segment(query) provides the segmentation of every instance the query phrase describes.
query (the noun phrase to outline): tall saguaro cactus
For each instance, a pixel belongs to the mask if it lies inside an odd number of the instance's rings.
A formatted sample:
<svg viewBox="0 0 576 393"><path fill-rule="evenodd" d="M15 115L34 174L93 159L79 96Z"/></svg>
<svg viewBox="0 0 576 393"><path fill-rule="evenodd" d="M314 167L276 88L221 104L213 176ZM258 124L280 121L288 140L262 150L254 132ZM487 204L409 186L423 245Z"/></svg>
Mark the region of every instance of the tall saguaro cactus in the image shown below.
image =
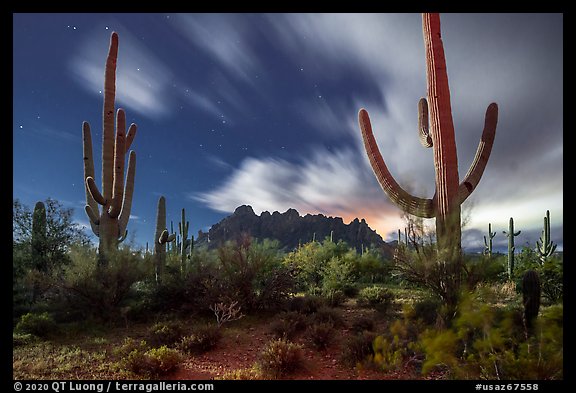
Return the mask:
<svg viewBox="0 0 576 393"><path fill-rule="evenodd" d="M83 122L83 139L84 173L86 200L85 210L89 218L91 227L95 235L99 237L99 257L101 263L106 263L106 254L113 250L117 249L118 243L124 240L127 234L126 228L129 220L133 194L136 162L136 153L130 150L126 180L124 184L124 176L125 156L135 136L137 128L136 124L131 124L126 134L126 115L124 110L119 108L115 116L116 68L118 51L118 34L114 31L111 36L109 50L105 68L103 115L102 164L102 193L98 188L95 181L94 164L92 152L92 142L90 126L88 122ZM116 120L116 132L114 135L114 124Z"/></svg>
<svg viewBox="0 0 576 393"><path fill-rule="evenodd" d="M407 213L424 218L436 218L436 236L439 250L448 250L460 252L461 244L461 230L460 225L461 205L478 185L490 155L495 135L498 113L497 104L493 103L488 106L485 117L484 130L471 167L463 180L459 183L457 154L445 57L440 29L440 18L438 14L424 13L422 18L426 57L427 75L427 98L421 98L418 104L419 137L423 146L433 148L436 190L432 199L421 198L411 195L400 186L390 173L383 159L373 134L368 112L364 109L359 110L359 123L366 151L373 170L382 188L394 203Z"/></svg>
<svg viewBox="0 0 576 393"><path fill-rule="evenodd" d="M514 232L514 222L512 216L509 221L509 232L503 231L503 232L508 238L508 264L507 268L508 272L508 278L512 281L515 262L514 260L515 246L514 237L518 236L522 232L520 231Z"/></svg>
<svg viewBox="0 0 576 393"><path fill-rule="evenodd" d="M182 208L181 217L181 222L179 222L180 244L181 269L181 273L185 272L186 261L187 257L186 250L191 241L188 238L189 223L190 222L186 221L185 210L186 209Z"/></svg>
<svg viewBox="0 0 576 393"><path fill-rule="evenodd" d="M496 233L491 231L491 223L489 223L488 228L489 228L488 235L488 239L485 235L484 238L485 248L484 253L490 257L492 256L492 239L495 237Z"/></svg>
<svg viewBox="0 0 576 393"><path fill-rule="evenodd" d="M556 249L557 245L551 241L550 230L550 214L548 209L544 218L544 226L541 237L537 243L537 252L539 256L540 261L542 264L553 254Z"/></svg>
<svg viewBox="0 0 576 393"><path fill-rule="evenodd" d="M172 242L175 238L175 232L169 235L166 226L166 204L165 197L161 196L158 201L157 207L156 226L154 238L154 257L156 281L159 285L161 283L164 269L166 262L166 249L167 243Z"/></svg>

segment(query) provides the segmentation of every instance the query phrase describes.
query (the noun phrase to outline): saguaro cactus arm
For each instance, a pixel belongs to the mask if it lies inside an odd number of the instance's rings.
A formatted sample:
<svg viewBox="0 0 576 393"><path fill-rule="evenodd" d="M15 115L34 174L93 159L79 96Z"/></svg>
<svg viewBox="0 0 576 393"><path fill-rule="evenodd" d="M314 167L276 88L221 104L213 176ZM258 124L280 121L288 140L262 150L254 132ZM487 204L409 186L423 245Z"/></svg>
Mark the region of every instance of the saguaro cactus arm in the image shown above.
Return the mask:
<svg viewBox="0 0 576 393"><path fill-rule="evenodd" d="M498 107L496 103L491 103L486 110L485 119L485 123L482 135L473 161L466 175L460 184L458 192L460 203L462 203L469 197L480 181L490 156L494 141L498 118Z"/></svg>
<svg viewBox="0 0 576 393"><path fill-rule="evenodd" d="M124 109L118 109L116 118L117 122L116 127L116 138L114 148L114 161L113 192L110 207L108 212L111 217L116 218L119 216L121 209L121 205L123 201L124 185L124 173L125 151L125 143L126 117Z"/></svg>
<svg viewBox="0 0 576 393"><path fill-rule="evenodd" d="M95 177L94 170L93 151L90 126L88 122L83 122L82 128L83 138L83 157L84 179ZM86 182L84 182L86 199L86 211L90 220L91 229L96 236L99 236L99 218L95 219L93 218L99 216L99 210L98 203L94 200ZM92 217L88 212L88 208L93 212Z"/></svg>
<svg viewBox="0 0 576 393"><path fill-rule="evenodd" d="M122 208L119 217L118 216L119 233L123 233L126 228L129 220L134 189L134 183L136 163L136 154L134 151L130 151L129 157L127 174L124 195L122 203Z"/></svg>
<svg viewBox="0 0 576 393"><path fill-rule="evenodd" d="M432 199L426 199L413 196L404 190L396 181L390 173L383 159L373 134L370 119L367 111L362 108L359 112L359 123L362 133L365 148L372 168L381 187L395 204L403 210L413 215L421 217L430 218L435 217L434 205Z"/></svg>
<svg viewBox="0 0 576 393"><path fill-rule="evenodd" d="M429 148L433 146L433 142L429 132L428 106L426 98L420 98L418 105L418 123L419 135L420 141L423 147Z"/></svg>

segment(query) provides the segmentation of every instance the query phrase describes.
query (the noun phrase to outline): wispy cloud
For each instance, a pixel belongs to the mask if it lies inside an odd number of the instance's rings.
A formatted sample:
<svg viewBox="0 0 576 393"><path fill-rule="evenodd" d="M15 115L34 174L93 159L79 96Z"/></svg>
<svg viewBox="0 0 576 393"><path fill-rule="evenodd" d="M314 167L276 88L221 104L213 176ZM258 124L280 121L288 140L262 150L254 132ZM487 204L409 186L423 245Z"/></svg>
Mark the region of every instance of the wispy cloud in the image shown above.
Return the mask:
<svg viewBox="0 0 576 393"><path fill-rule="evenodd" d="M119 32L119 52L116 79L116 95L117 105L132 109L145 116L154 118L164 116L169 112L169 106L171 101L172 73L168 67L153 54L152 50L141 43L130 31L119 24L115 23ZM85 41L70 62L70 69L80 84L91 93L102 95L104 83L104 72L105 60L108 52L110 31L103 32L98 30L87 36Z"/></svg>
<svg viewBox="0 0 576 393"><path fill-rule="evenodd" d="M248 18L239 18L235 15L225 14L179 14L174 16L173 21L175 27L185 38L209 55L229 72L243 80L251 83L257 68L257 59L250 45L249 34L251 30Z"/></svg>

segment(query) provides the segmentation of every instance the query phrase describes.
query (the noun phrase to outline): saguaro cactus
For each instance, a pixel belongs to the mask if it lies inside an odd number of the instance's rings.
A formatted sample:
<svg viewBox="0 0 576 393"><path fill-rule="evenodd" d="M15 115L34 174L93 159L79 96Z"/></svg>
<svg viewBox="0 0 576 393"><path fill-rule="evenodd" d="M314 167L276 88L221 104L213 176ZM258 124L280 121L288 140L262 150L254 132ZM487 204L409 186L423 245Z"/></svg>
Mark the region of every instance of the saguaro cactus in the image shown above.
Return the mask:
<svg viewBox="0 0 576 393"><path fill-rule="evenodd" d="M542 234L540 238L537 242L537 251L540 260L542 264L553 254L556 249L557 245L551 241L550 232L550 214L548 209L544 218L544 228Z"/></svg>
<svg viewBox="0 0 576 393"><path fill-rule="evenodd" d="M541 282L538 273L533 270L527 270L523 276L522 284L522 288L524 311L524 318L528 331L531 332L533 325L533 323L537 316L539 311L541 300Z"/></svg>
<svg viewBox="0 0 576 393"><path fill-rule="evenodd" d="M38 271L47 272L46 250L47 232L47 220L45 204L40 201L35 204L32 220L31 256L33 265Z"/></svg>
<svg viewBox="0 0 576 393"><path fill-rule="evenodd" d="M161 283L164 269L166 262L166 244L173 241L176 235L173 233L169 235L166 226L166 204L165 197L161 196L158 201L157 210L156 226L154 238L154 257L156 281L159 285Z"/></svg>
<svg viewBox="0 0 576 393"><path fill-rule="evenodd" d="M190 239L188 239L188 235L189 223L186 219L185 214L185 210L186 209L182 208L181 217L181 222L179 222L180 244L181 269L181 273L185 273L186 261L188 256L186 252L187 246L191 243Z"/></svg>
<svg viewBox="0 0 576 393"><path fill-rule="evenodd" d="M103 114L102 165L102 194L98 189L95 182L94 166L90 126L88 122L83 122L83 140L84 172L86 199L85 209L90 221L91 227L95 235L99 237L99 257L101 263L106 263L106 255L109 251L117 249L118 243L124 240L127 234L126 228L129 220L133 193L136 162L136 153L130 150L126 180L124 185L124 172L125 156L135 136L137 128L136 124L131 124L126 134L126 115L124 110L119 108L115 117L114 113L115 99L115 81L118 50L118 35L114 31L111 36L109 51L106 63L105 72ZM114 136L114 123L116 119L116 132ZM101 210L98 205L102 206Z"/></svg>
<svg viewBox="0 0 576 393"><path fill-rule="evenodd" d="M407 213L424 218L436 218L436 230L438 249L460 252L461 244L461 230L460 225L461 205L478 185L490 155L495 135L498 113L497 104L493 103L488 106L486 113L483 133L473 162L463 181L459 183L457 154L450 100L450 96L444 52L440 29L440 18L438 14L424 13L422 17L427 69L427 98L421 98L418 104L419 136L423 147L433 147L435 174L436 192L432 199L419 198L410 194L399 185L390 173L383 159L373 134L368 112L362 108L359 112L359 123L366 151L373 170L382 188L394 203Z"/></svg>
<svg viewBox="0 0 576 393"><path fill-rule="evenodd" d="M491 223L489 223L488 228L489 226L488 236L488 240L486 236L484 236L484 238L485 248L484 253L490 257L492 256L492 239L495 237L496 233L491 231Z"/></svg>
<svg viewBox="0 0 576 393"><path fill-rule="evenodd" d="M514 222L511 216L509 223L509 232L503 231L503 232L508 238L508 267L507 265L509 279L512 280L514 268L514 264L515 246L514 237L518 236L522 232L520 231L514 232Z"/></svg>

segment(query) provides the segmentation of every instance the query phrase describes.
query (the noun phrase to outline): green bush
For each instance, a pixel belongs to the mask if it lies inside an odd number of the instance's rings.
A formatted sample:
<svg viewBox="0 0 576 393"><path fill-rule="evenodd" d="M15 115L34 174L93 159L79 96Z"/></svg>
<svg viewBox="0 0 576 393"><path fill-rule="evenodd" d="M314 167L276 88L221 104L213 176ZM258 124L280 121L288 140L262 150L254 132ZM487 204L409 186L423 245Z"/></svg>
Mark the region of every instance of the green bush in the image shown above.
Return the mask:
<svg viewBox="0 0 576 393"><path fill-rule="evenodd" d="M32 334L26 333L25 334L19 333L15 333L14 331L13 336L13 347L24 346L37 343L40 339L38 337Z"/></svg>
<svg viewBox="0 0 576 393"><path fill-rule="evenodd" d="M334 308L326 307L320 307L316 312L311 315L311 319L313 324L326 323L334 327L340 328L345 327L345 323L343 318L340 312Z"/></svg>
<svg viewBox="0 0 576 393"><path fill-rule="evenodd" d="M148 342L153 346L172 346L179 342L182 338L185 335L186 331L183 324L177 321L171 321L167 322L160 322L155 324L149 328L148 337Z"/></svg>
<svg viewBox="0 0 576 393"><path fill-rule="evenodd" d="M355 367L360 364L370 361L374 355L373 343L376 337L375 333L365 331L359 334L357 334L347 339L344 343L342 354L340 359L343 364L349 367Z"/></svg>
<svg viewBox="0 0 576 393"><path fill-rule="evenodd" d="M121 363L122 367L136 374L148 377L156 377L164 375L174 370L182 360L182 357L178 351L164 346L158 348L154 348L144 351L137 349L133 350L126 356L122 358Z"/></svg>
<svg viewBox="0 0 576 393"><path fill-rule="evenodd" d="M377 286L372 286L361 289L359 293L357 299L359 305L365 307L370 307L374 308L378 311L384 313L388 310L393 303L394 299L394 294L389 290L385 288Z"/></svg>
<svg viewBox="0 0 576 393"><path fill-rule="evenodd" d="M259 367L264 374L273 378L278 378L296 371L301 366L302 360L302 347L284 339L277 339L269 342L264 348L260 355L258 363Z"/></svg>
<svg viewBox="0 0 576 393"><path fill-rule="evenodd" d="M366 317L360 316L353 321L351 328L353 332L357 333L361 333L365 331L373 331L375 326L374 323L373 319Z"/></svg>
<svg viewBox="0 0 576 393"><path fill-rule="evenodd" d="M26 334L31 334L38 337L46 338L52 335L58 331L58 326L52 318L47 312L41 313L43 314L28 313L22 316L16 326L15 331Z"/></svg>
<svg viewBox="0 0 576 393"><path fill-rule="evenodd" d="M135 298L134 284L144 278L146 270L139 253L135 253L128 249L121 249L110 254L107 266L98 265L97 255L92 249L75 247L71 251L71 262L64 270L64 274L56 279L55 286L61 289L51 304L60 319L70 322L77 320L83 320L94 319L105 322L125 323L121 309L127 306L131 299Z"/></svg>
<svg viewBox="0 0 576 393"><path fill-rule="evenodd" d="M307 326L307 321L304 315L294 311L289 311L278 314L278 318L270 324L270 330L276 338L281 339L286 339L291 340L295 338L297 334L305 330Z"/></svg>
<svg viewBox="0 0 576 393"><path fill-rule="evenodd" d="M311 345L315 348L321 350L326 349L333 340L335 332L333 325L330 323L323 322L314 324L308 327L306 334L308 340Z"/></svg>
<svg viewBox="0 0 576 393"><path fill-rule="evenodd" d="M308 315L313 313L317 311L321 307L326 306L326 300L320 296L312 295L307 295L303 296L296 296L290 299L288 306L289 311L297 312Z"/></svg>
<svg viewBox="0 0 576 393"><path fill-rule="evenodd" d="M533 335L528 336L521 321L521 310L515 308L499 309L489 304L482 303L468 293L460 302L458 315L449 329L438 330L429 329L421 335L420 344L423 352L426 356L422 369L424 374L437 369L440 364L452 379L499 379L506 380L563 379L563 306L559 305L545 308L537 320Z"/></svg>
<svg viewBox="0 0 576 393"><path fill-rule="evenodd" d="M178 344L178 349L185 353L196 354L201 354L215 348L222 337L222 333L218 327L214 325L205 325L194 328L191 335L183 337Z"/></svg>
<svg viewBox="0 0 576 393"><path fill-rule="evenodd" d="M437 321L442 304L440 300L436 298L432 297L428 297L416 302L415 302L413 306L414 310L414 319L420 319L427 325L434 325Z"/></svg>

